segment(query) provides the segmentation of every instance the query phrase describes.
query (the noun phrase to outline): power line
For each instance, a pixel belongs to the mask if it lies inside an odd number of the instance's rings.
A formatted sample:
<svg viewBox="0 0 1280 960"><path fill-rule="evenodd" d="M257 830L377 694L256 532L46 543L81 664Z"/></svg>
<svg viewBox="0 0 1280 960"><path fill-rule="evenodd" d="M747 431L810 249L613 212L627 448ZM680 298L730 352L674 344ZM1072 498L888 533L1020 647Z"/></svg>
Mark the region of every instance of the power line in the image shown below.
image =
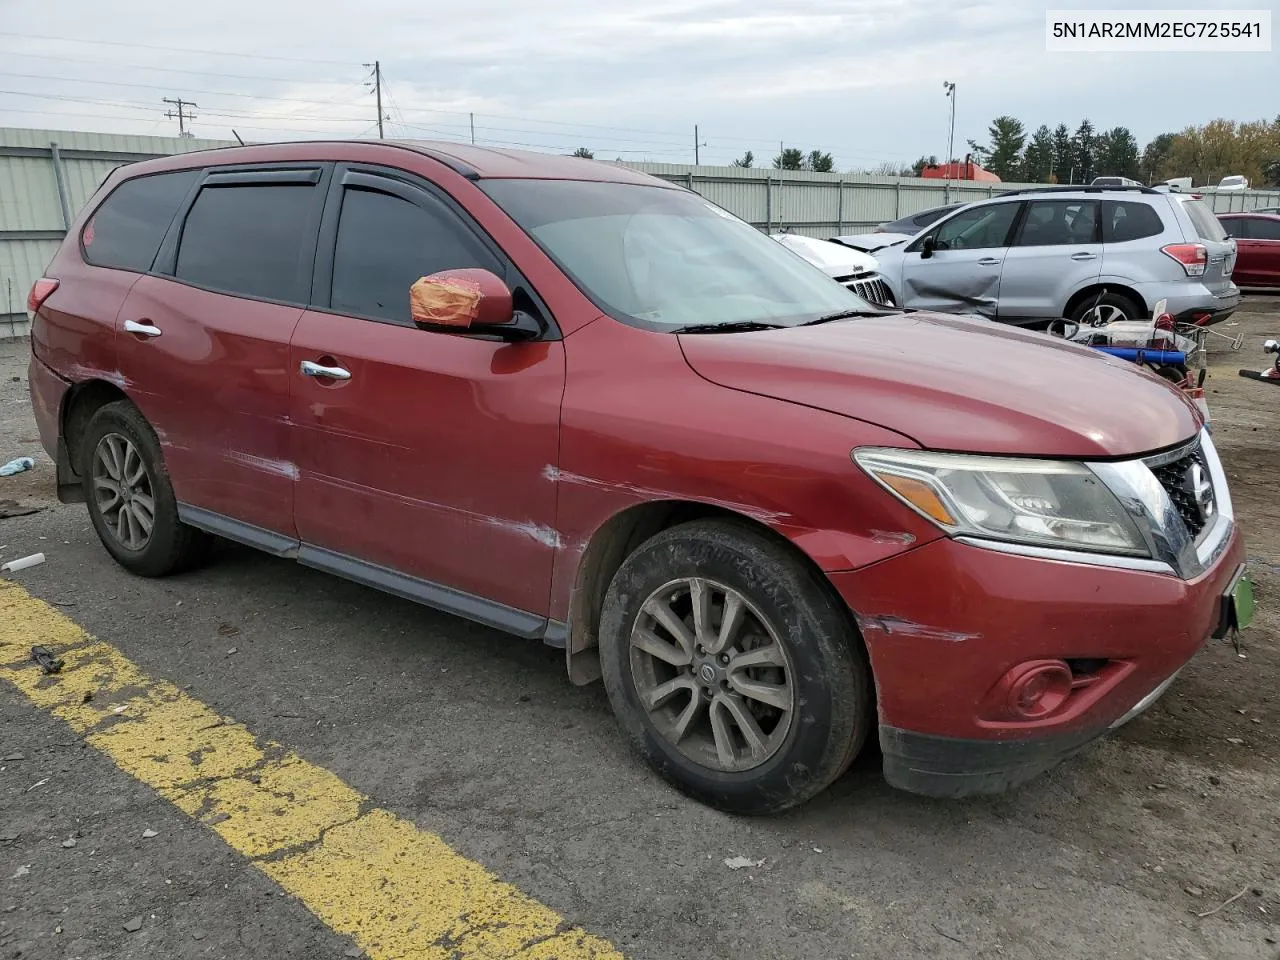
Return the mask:
<svg viewBox="0 0 1280 960"><path fill-rule="evenodd" d="M89 85L123 87L150 90L163 90L165 84L135 83L122 81L67 77L0 71L0 76L47 81L85 84ZM248 94L223 90L215 90L187 88L185 92L190 93L239 98L243 99L315 104L328 106L332 104L332 100L325 101L312 99Z"/></svg>
<svg viewBox="0 0 1280 960"><path fill-rule="evenodd" d="M231 51L216 51L149 44L143 44L97 39L87 39L25 34L4 31L0 31L0 35L25 40L38 40L95 45L102 45L214 56L224 56L254 59L329 65L337 65L352 66L349 61L328 60L247 53Z"/></svg>
<svg viewBox="0 0 1280 960"><path fill-rule="evenodd" d="M284 83L332 83L331 79L315 79L292 77L279 77L258 75L225 73L221 71L207 71L134 64L130 64L128 69L188 75L205 76L230 79L253 80ZM24 57L43 61L50 60L63 62L116 67L122 66L119 61L100 59L67 57L7 50L0 50L0 55L6 57Z"/></svg>
<svg viewBox="0 0 1280 960"><path fill-rule="evenodd" d="M174 105L175 109L167 112L165 116L169 118L177 118L179 127L179 136L184 138L192 136L186 129L186 121L195 119L193 114L184 115L184 107L199 107L196 103L179 98L162 98L162 102Z"/></svg>

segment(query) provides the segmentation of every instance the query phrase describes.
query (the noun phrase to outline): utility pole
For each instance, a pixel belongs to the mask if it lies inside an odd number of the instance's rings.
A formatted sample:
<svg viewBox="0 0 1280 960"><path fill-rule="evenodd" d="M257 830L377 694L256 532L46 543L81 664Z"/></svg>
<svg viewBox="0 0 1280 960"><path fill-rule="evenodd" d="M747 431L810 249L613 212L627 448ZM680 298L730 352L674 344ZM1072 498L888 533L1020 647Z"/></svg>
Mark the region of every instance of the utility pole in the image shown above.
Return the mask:
<svg viewBox="0 0 1280 960"><path fill-rule="evenodd" d="M474 114L473 112L469 114L470 124L470 130L471 144L475 145L475 133Z"/></svg>
<svg viewBox="0 0 1280 960"><path fill-rule="evenodd" d="M946 161L947 167L947 179L944 199L944 203L950 203L950 196L952 165L954 157L954 140L956 97L956 86L954 82L944 81L943 83L946 97L950 100L950 120L948 146Z"/></svg>
<svg viewBox="0 0 1280 960"><path fill-rule="evenodd" d="M382 106L382 80L379 60L375 60L372 64L368 63L362 65L373 70L372 84L375 90L377 117L378 139L384 139L384 116Z"/></svg>
<svg viewBox="0 0 1280 960"><path fill-rule="evenodd" d="M180 98L162 98L162 102L174 105L175 109L166 112L165 117L173 119L177 119L179 124L179 136L183 138L189 138L193 135L185 129L187 121L194 120L196 115L184 111L188 108L196 108L198 104Z"/></svg>

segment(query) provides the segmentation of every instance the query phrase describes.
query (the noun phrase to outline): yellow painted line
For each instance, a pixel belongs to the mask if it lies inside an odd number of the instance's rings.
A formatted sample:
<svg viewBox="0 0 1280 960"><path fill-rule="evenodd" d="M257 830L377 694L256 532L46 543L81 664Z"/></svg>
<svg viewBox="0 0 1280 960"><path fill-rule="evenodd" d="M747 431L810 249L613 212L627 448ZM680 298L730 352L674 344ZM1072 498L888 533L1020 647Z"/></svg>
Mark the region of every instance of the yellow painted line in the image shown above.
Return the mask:
<svg viewBox="0 0 1280 960"><path fill-rule="evenodd" d="M562 917L450 848L443 840L380 808L332 774L275 743L258 739L245 726L223 717L168 682L149 677L113 647L95 639L50 606L15 585L0 580L0 675L34 704L60 718L122 769L209 827L335 931L353 938L373 960L497 960L621 960L622 955L608 942L569 926ZM34 644L44 645L66 661L61 673L46 677L29 656Z"/></svg>

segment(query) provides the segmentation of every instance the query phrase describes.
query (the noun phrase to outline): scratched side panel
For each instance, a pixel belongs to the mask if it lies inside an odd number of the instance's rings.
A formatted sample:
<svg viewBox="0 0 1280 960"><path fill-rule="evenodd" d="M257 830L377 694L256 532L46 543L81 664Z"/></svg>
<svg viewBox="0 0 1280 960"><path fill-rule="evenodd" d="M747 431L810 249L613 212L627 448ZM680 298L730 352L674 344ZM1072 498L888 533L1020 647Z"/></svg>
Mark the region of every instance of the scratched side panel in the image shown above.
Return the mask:
<svg viewBox="0 0 1280 960"><path fill-rule="evenodd" d="M154 324L163 332L151 340L120 331L118 335L120 370L128 383L127 392L157 431L178 500L293 537L293 490L297 472L290 455L288 343L302 309L208 292L157 276L143 276L134 287L120 312L120 324L130 320Z"/></svg>
<svg viewBox="0 0 1280 960"><path fill-rule="evenodd" d="M686 364L675 336L639 330L604 317L565 340L568 368L559 463L550 465L545 476L558 487L557 524L564 547L556 559L551 617L565 620L579 563L592 535L613 515L637 504L670 499L708 503L765 524L793 542L824 570L851 569L889 557L939 535L936 528L887 495L852 463L849 452L857 445L914 446L900 434L837 415L718 386L696 375Z"/></svg>

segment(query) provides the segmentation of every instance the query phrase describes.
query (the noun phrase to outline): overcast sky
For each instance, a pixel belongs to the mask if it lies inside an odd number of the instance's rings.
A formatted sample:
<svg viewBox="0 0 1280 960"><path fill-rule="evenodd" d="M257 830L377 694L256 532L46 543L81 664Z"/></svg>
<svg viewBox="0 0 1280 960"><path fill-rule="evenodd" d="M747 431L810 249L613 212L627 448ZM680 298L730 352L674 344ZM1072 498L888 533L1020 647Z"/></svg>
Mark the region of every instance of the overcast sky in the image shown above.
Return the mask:
<svg viewBox="0 0 1280 960"><path fill-rule="evenodd" d="M157 134L177 133L161 97L180 97L199 103L192 128L198 137L229 138L234 127L246 141L322 135L375 136L376 113L364 63L382 60L388 135L469 140L474 112L477 142L560 150L586 145L600 157L692 163L695 124L699 125L703 163L723 164L750 148L766 164L780 144L830 150L841 170L946 153L948 109L942 81L957 83L956 153L970 137L983 142L992 117L1008 112L1033 127L1089 118L1098 129L1126 124L1143 143L1154 135L1223 116L1240 121L1280 114L1280 52L1219 54L1048 54L1044 48L1045 7L1105 8L1105 4L937 0L545 0L533 3L508 0L362 0L348 5L309 0L239 0L186 4L165 0L0 0L0 125ZM1198 0L1197 8L1239 9L1250 2ZM1126 0L1126 8L1174 6Z"/></svg>

